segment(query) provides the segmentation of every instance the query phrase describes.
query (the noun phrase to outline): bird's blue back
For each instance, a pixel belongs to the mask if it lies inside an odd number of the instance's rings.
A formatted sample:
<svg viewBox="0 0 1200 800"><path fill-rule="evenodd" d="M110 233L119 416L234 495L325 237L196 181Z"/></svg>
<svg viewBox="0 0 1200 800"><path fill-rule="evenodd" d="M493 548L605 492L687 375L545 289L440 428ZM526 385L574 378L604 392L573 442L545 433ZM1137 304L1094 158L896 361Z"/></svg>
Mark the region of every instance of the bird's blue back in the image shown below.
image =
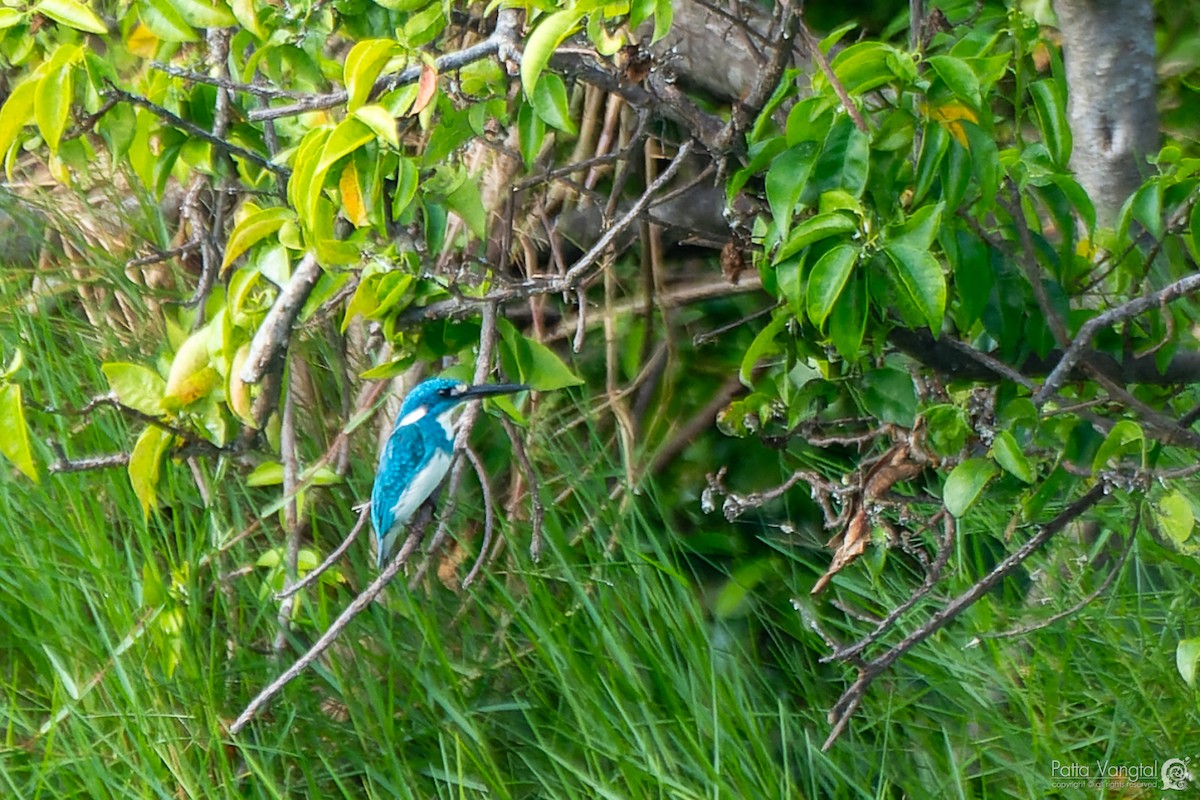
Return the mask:
<svg viewBox="0 0 1200 800"><path fill-rule="evenodd" d="M379 546L379 563L382 567L411 516L440 484L449 467L453 446L453 429L446 414L462 401L455 391L464 388L464 384L445 378L431 378L419 384L408 393L381 456L372 493L371 518Z"/></svg>

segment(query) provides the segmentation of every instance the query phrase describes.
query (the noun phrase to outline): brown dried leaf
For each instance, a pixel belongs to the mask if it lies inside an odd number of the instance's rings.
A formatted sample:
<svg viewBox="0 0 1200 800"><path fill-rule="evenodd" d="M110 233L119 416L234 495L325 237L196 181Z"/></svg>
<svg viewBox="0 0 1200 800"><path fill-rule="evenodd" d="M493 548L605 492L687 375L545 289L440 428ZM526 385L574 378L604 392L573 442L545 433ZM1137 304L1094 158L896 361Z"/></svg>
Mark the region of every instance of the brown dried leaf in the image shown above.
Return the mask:
<svg viewBox="0 0 1200 800"><path fill-rule="evenodd" d="M436 91L438 74L435 68L427 63L422 65L422 71L419 79L417 97L409 113L413 115L419 114L431 101Z"/></svg>

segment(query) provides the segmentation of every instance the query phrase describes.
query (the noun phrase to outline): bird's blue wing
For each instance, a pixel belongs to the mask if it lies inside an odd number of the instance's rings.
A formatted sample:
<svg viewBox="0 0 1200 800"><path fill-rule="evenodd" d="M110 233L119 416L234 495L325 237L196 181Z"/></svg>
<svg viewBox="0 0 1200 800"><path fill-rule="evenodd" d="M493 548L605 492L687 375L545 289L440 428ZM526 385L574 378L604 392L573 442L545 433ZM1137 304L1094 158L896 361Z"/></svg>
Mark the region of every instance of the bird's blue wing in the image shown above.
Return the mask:
<svg viewBox="0 0 1200 800"><path fill-rule="evenodd" d="M449 442L443 437L432 437L419 423L399 427L391 434L381 455L371 499L371 517L377 541L380 567L385 563L410 517L433 492L443 479L450 463Z"/></svg>

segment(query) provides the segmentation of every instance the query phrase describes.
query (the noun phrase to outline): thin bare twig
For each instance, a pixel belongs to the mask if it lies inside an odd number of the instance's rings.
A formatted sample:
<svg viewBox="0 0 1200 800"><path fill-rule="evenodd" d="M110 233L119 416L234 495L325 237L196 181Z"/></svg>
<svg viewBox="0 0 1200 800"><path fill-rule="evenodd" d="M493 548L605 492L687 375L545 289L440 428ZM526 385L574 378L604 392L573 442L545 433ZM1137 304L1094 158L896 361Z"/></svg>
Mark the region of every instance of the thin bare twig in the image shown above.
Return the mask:
<svg viewBox="0 0 1200 800"><path fill-rule="evenodd" d="M474 564L462 582L462 586L465 590L475 581L485 562L488 557L495 526L495 515L491 490L486 471L479 457L469 446L463 449L464 456L471 464L475 471L480 484L484 509L484 529L478 556Z"/></svg>
<svg viewBox="0 0 1200 800"><path fill-rule="evenodd" d="M842 695L828 715L833 727L823 745L823 750L829 750L844 730L853 714L861 703L870 684L902 656L946 625L1024 562L1071 522L1108 496L1108 485L1102 480L1096 482L1092 488L1042 527L1032 538L1000 562L984 577L948 603L925 623L883 654L861 668L858 678Z"/></svg>
<svg viewBox="0 0 1200 800"><path fill-rule="evenodd" d="M427 512L419 515L412 525L410 533L399 553L389 562L378 576L338 617L313 645L284 672L256 695L229 728L230 735L237 735L274 696L318 658L341 634L355 617L368 607L406 564L422 539L430 518Z"/></svg>
<svg viewBox="0 0 1200 800"><path fill-rule="evenodd" d="M983 640L990 640L1023 636L1048 627L1063 619L1074 615L1093 602L1107 591L1121 571L1134 546L1143 508L1139 503L1132 523L1128 540L1117 562L1105 577L1100 586L1067 609L1045 618L1009 630L982 634L966 646L971 647Z"/></svg>

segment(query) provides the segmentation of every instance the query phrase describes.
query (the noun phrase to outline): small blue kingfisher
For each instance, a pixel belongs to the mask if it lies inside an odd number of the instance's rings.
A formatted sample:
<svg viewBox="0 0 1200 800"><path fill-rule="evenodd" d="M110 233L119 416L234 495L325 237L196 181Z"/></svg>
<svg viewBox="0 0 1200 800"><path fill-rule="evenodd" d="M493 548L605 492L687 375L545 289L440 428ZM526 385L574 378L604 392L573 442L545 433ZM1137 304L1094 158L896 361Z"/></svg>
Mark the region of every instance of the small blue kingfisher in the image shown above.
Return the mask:
<svg viewBox="0 0 1200 800"><path fill-rule="evenodd" d="M447 378L430 378L415 386L405 397L396 422L381 455L371 498L371 519L378 547L378 566L381 570L390 558L409 519L440 485L451 464L456 432L457 414L463 403L474 398L523 391L531 387L521 384L486 384L473 386Z"/></svg>

